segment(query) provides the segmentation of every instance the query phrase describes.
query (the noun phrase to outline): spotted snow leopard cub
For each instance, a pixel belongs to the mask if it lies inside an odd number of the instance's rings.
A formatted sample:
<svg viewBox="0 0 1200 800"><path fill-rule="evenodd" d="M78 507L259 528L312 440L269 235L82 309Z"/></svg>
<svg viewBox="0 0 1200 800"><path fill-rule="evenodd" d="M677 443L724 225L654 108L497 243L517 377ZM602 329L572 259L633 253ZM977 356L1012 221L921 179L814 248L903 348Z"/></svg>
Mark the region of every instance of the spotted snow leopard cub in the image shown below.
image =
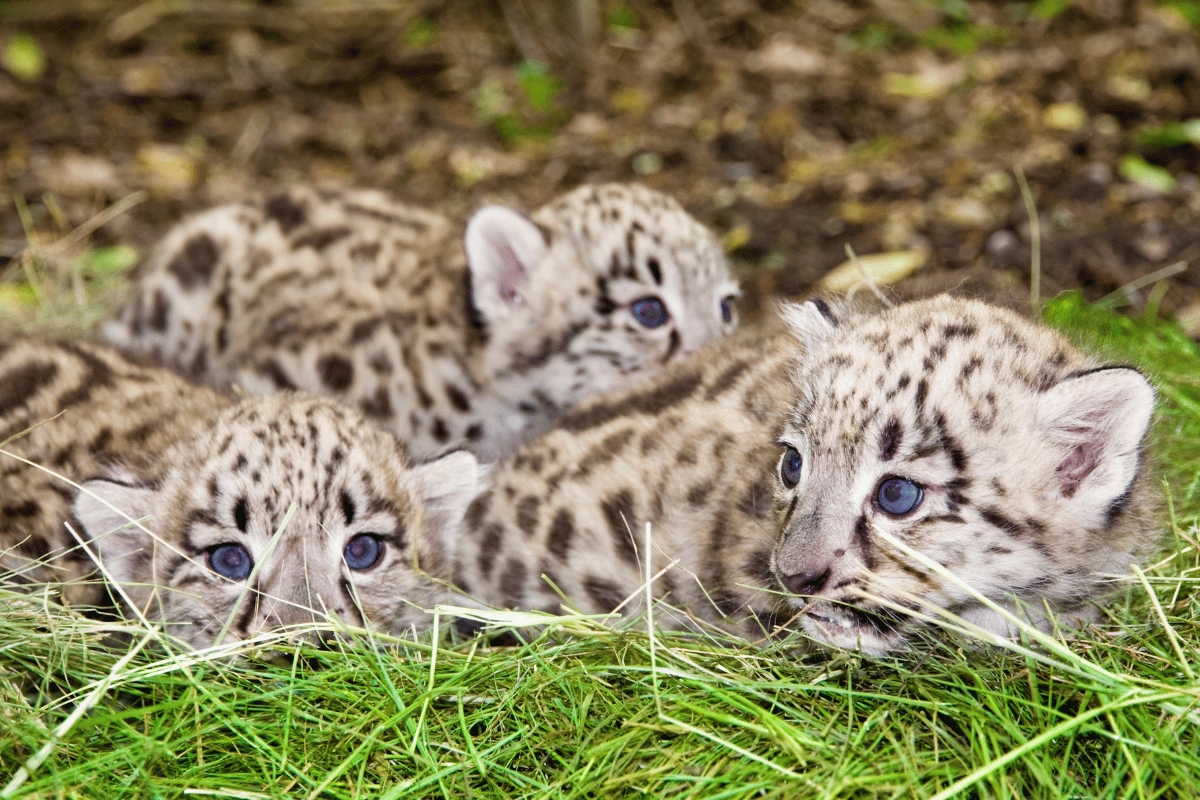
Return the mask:
<svg viewBox="0 0 1200 800"><path fill-rule="evenodd" d="M525 217L503 207L487 206L472 217L460 244L449 220L371 191L326 192L294 188L262 202L219 207L185 221L171 232L143 265L132 298L116 318L101 325L101 336L124 350L173 363L221 388L234 381L252 395L297 388L338 398L396 432L418 458L464 447L486 459L500 458L588 395L612 389L714 341L734 328L736 288L719 245L709 232L669 197L641 186L612 184L580 187Z"/></svg>
<svg viewBox="0 0 1200 800"><path fill-rule="evenodd" d="M103 608L108 602L92 562L63 524L68 521L87 541L129 604L193 647L251 638L269 630L335 617L348 624L396 634L429 624L424 610L443 600L446 590L418 569L447 572L468 501L478 492L479 471L473 457L461 451L422 467L409 467L395 438L334 401L284 394L232 403L214 392L188 384L167 370L134 366L106 348L85 343L0 339L0 548L0 584L30 590L32 584L56 584L69 604ZM55 471L56 477L21 458Z"/></svg>
<svg viewBox="0 0 1200 800"><path fill-rule="evenodd" d="M789 314L811 348L799 365L781 442L775 572L808 634L819 640L878 654L904 645L919 624L903 610L943 609L1000 636L1014 632L1006 618L890 543L887 536L949 570L983 596L1046 630L1058 621L1074 625L1097 617L1096 599L1158 543L1154 495L1142 448L1155 406L1154 388L1135 368L1105 364L1078 351L1059 334L992 305L941 296L841 322L808 306Z"/></svg>
<svg viewBox="0 0 1200 800"><path fill-rule="evenodd" d="M981 302L941 296L874 314L853 314L820 300L785 310L790 329L735 337L665 372L654 383L586 403L490 474L493 485L467 511L468 535L459 551L457 583L469 596L495 606L556 611L566 602L588 613L644 613L645 559L650 556L657 624L675 629L712 625L751 639L797 624L815 641L879 654L907 646L926 626L900 609L946 608L997 633L1010 632L1005 619L889 543L885 534L947 567L982 594L1048 627L1045 609L1085 618L1119 573L1154 548L1153 493L1145 474L1141 445L1153 411L1154 391L1135 369L1103 366L1045 327ZM643 539L651 523L650 551Z"/></svg>

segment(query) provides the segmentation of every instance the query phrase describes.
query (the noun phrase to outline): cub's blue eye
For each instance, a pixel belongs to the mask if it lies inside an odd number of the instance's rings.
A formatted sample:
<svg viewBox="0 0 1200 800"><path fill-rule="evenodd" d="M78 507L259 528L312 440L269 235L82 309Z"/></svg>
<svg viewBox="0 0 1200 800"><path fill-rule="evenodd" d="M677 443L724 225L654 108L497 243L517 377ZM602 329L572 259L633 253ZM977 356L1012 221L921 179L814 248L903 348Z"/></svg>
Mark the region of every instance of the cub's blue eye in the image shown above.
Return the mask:
<svg viewBox="0 0 1200 800"><path fill-rule="evenodd" d="M660 327L668 321L669 315L663 301L656 297L646 297L633 301L630 305L630 310L636 320L645 327L650 328Z"/></svg>
<svg viewBox="0 0 1200 800"><path fill-rule="evenodd" d="M734 298L732 296L721 299L720 309L723 322L727 324L732 323L734 316L734 309L733 302Z"/></svg>
<svg viewBox="0 0 1200 800"><path fill-rule="evenodd" d="M892 477L884 480L879 486L877 491L876 500L878 507L886 513L893 516L903 516L915 510L923 500L923 489L916 484L904 478Z"/></svg>
<svg viewBox="0 0 1200 800"><path fill-rule="evenodd" d="M344 559L348 567L354 570L365 570L375 565L379 560L383 551L383 546L378 537L370 534L362 534L352 538L344 548Z"/></svg>
<svg viewBox="0 0 1200 800"><path fill-rule="evenodd" d="M781 459L780 466L780 478L785 487L790 489L796 486L800 479L803 462L802 457L795 448L788 446L785 451Z"/></svg>
<svg viewBox="0 0 1200 800"><path fill-rule="evenodd" d="M222 576L231 580L243 580L249 575L253 567L253 560L247 550L240 544L224 544L210 550L208 556L208 562L210 569Z"/></svg>

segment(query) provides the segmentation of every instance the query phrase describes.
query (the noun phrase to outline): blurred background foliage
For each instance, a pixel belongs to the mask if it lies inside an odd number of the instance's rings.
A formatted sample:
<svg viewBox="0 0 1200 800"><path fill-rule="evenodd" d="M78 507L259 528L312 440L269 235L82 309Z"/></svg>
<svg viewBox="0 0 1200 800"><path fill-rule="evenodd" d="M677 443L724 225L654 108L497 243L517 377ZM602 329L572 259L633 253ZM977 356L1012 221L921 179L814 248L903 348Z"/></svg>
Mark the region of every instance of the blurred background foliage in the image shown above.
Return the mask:
<svg viewBox="0 0 1200 800"><path fill-rule="evenodd" d="M411 0L142 1L2 0L0 4L0 297L3 318L22 324L87 325L120 294L122 269L185 213L294 182L380 186L417 203L460 215L488 200L531 208L585 180L641 180L674 195L720 234L743 277L749 315L769 297L804 295L853 254L890 258L898 297L955 289L1027 308L1029 269L1037 235L1043 296L1078 288L1086 298L1176 315L1193 336L1200 330L1200 246L1194 234L1200 209L1200 3L1187 0L1039 0L1028 2L949 0L664 0L650 4L596 0ZM1036 221L1019 189L1018 171L1027 179Z"/></svg>

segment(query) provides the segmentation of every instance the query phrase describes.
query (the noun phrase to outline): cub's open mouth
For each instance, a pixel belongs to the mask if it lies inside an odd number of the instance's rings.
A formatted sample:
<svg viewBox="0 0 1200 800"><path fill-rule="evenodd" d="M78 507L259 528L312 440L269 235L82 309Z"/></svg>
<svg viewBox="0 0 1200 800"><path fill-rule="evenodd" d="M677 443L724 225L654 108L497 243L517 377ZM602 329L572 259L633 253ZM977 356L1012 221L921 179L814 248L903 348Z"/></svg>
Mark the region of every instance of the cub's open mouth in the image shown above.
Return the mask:
<svg viewBox="0 0 1200 800"><path fill-rule="evenodd" d="M868 608L834 603L829 601L815 601L801 609L801 617L808 632L840 646L850 646L846 643L859 639L882 643L895 638L899 629L908 618L904 613L887 608L876 606Z"/></svg>
<svg viewBox="0 0 1200 800"><path fill-rule="evenodd" d="M819 624L839 628L843 630L853 630L856 626L847 620L838 618L834 618L810 612L805 615L813 621Z"/></svg>
<svg viewBox="0 0 1200 800"><path fill-rule="evenodd" d="M902 646L904 639L892 630L881 630L882 626L874 622L865 624L859 621L859 614L843 613L843 608L823 606L818 611L810 610L800 614L801 625L807 635L819 643L852 651L856 650L868 656L878 656L883 655Z"/></svg>

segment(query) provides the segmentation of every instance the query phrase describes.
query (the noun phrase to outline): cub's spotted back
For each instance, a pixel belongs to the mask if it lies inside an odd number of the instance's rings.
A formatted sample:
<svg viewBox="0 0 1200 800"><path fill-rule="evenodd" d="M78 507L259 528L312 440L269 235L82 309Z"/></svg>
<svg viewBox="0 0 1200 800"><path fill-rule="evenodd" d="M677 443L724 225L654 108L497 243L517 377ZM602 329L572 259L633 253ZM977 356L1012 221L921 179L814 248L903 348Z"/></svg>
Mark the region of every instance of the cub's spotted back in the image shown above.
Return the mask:
<svg viewBox="0 0 1200 800"><path fill-rule="evenodd" d="M58 583L67 603L104 606L106 596L89 559L63 525L68 521L85 537L124 601L193 647L252 638L266 632L332 618L396 635L428 623L424 610L445 598L445 589L425 573L445 574L450 568L465 506L479 489L474 458L461 452L424 466L409 468L395 438L332 401L289 394L232 403L212 391L191 386L168 371L134 366L105 348L83 343L14 340L0 345L0 440L15 436L0 452L0 568L9 584ZM19 459L52 468L55 477Z"/></svg>
<svg viewBox="0 0 1200 800"><path fill-rule="evenodd" d="M718 629L757 641L776 631L778 594L771 575L773 465L786 408L787 377L799 350L797 342L778 326L764 334L740 334L683 362L643 386L593 400L565 416L554 429L492 469L492 486L471 505L466 518L468 531L460 550L456 583L468 595L491 606L557 613L566 603L588 613L621 612L635 617L647 613L644 581L649 558L656 625L671 629Z"/></svg>
<svg viewBox="0 0 1200 800"><path fill-rule="evenodd" d="M636 185L584 186L542 207L528 219L500 206L483 208L469 221L463 243L455 243L450 223L440 216L399 204L377 191L324 192L296 187L263 203L220 207L190 219L171 232L142 267L133 297L117 317L100 326L103 337L125 350L165 360L222 387L235 382L253 395L297 388L335 397L399 434L415 457L424 457L464 447L488 459L501 457L589 395L620 387L716 340L734 327L734 286L719 246L709 232L667 196Z"/></svg>

